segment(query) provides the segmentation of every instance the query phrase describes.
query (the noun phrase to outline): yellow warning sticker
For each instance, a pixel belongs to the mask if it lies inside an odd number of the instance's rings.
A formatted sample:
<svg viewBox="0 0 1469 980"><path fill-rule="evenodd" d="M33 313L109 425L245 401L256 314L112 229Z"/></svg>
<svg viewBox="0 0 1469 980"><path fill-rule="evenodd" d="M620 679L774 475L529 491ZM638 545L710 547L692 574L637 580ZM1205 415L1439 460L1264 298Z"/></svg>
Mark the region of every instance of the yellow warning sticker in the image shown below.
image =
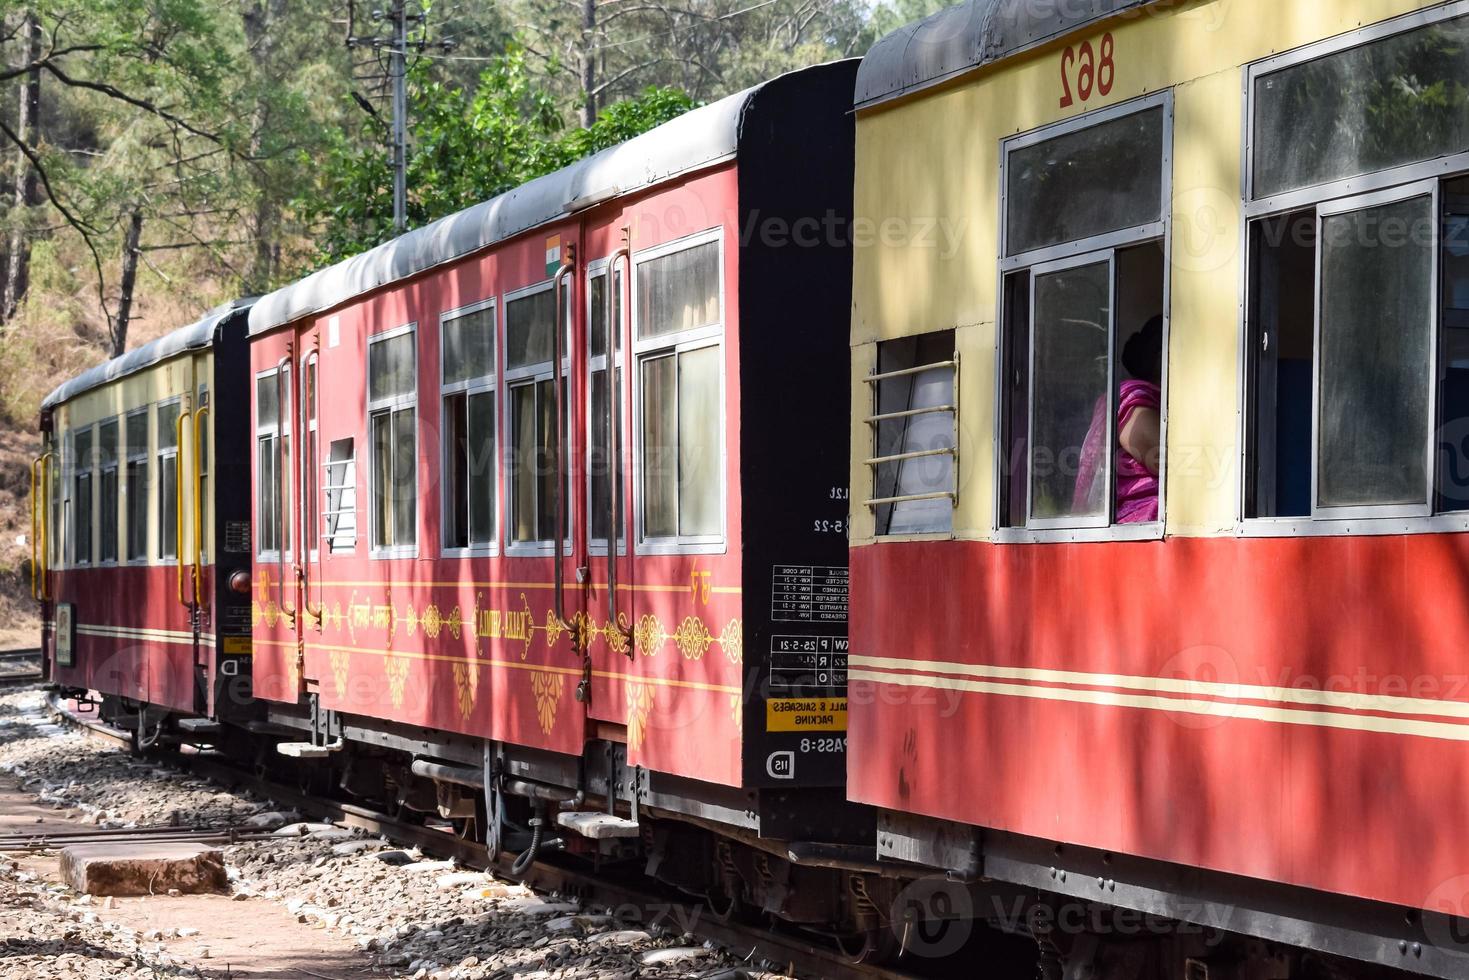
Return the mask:
<svg viewBox="0 0 1469 980"><path fill-rule="evenodd" d="M233 655L248 655L252 653L252 637L227 636L223 638L222 650L224 654Z"/></svg>
<svg viewBox="0 0 1469 980"><path fill-rule="evenodd" d="M845 698L786 698L767 700L767 732L822 731L847 731L847 702Z"/></svg>

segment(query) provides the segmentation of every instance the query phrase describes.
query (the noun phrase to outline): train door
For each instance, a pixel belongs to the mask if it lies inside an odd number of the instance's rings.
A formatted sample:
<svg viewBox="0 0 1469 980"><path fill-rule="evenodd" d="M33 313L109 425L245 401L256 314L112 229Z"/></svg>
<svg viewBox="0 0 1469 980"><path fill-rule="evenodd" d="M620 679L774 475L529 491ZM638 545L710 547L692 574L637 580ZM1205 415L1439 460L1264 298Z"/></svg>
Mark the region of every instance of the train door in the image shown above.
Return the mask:
<svg viewBox="0 0 1469 980"><path fill-rule="evenodd" d="M625 242L609 256L589 264L585 276L586 339L585 486L589 597L589 639L598 638L599 671L620 672L613 660L631 654L631 609L628 602L632 572L626 529L627 500L626 453L629 446L626 355L629 300L629 254ZM592 717L621 724L626 714L622 701L594 700L590 707Z"/></svg>

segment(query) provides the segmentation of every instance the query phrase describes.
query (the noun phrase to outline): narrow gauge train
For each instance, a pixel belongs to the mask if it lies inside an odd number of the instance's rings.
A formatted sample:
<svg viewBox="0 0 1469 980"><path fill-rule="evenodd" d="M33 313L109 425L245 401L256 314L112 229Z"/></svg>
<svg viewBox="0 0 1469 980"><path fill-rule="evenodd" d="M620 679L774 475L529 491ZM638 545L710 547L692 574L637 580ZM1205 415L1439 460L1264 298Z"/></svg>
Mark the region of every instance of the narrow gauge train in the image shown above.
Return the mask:
<svg viewBox="0 0 1469 980"><path fill-rule="evenodd" d="M851 215L853 60L798 71L694 111L640 137L383 245L98 369L48 398L39 486L99 470L102 490L51 514L36 589L45 598L56 682L70 693L100 692L105 715L144 734L237 748L266 743L302 776L329 774L346 791L445 819L527 859L552 842L600 860L633 857L728 914L757 909L799 923L836 927L860 947L883 925L874 901L846 886L848 847L871 856L872 812L844 802L847 375L818 367L846 362L852 258L840 240L791 241L793 231L844 228ZM195 479L189 502L173 497L173 458L133 457L132 427L120 450L80 428L146 404L176 405L177 351L212 343L214 377L235 387L208 406L226 471ZM163 540L191 506L214 529L178 549L130 550L147 533ZM201 684L242 652L247 680L228 709ZM194 629L200 684L191 684L172 648ZM119 550L94 544L119 517L140 522ZM131 461L119 496L111 466ZM208 460L205 441L178 459Z"/></svg>
<svg viewBox="0 0 1469 980"><path fill-rule="evenodd" d="M1022 3L973 0L883 38L862 61L856 89L856 221L917 230L936 215L963 226L945 235L888 236L854 252L852 512L849 797L879 809L878 854L1127 910L1176 918L1428 975L1469 976L1469 840L1458 823L1469 803L1464 637L1469 634L1469 490L1463 473L1469 402L1469 4L1400 0ZM1297 976L1307 962L1237 964L1238 948L1199 948L1186 976ZM1084 974L1126 946L1057 929L1047 968Z"/></svg>

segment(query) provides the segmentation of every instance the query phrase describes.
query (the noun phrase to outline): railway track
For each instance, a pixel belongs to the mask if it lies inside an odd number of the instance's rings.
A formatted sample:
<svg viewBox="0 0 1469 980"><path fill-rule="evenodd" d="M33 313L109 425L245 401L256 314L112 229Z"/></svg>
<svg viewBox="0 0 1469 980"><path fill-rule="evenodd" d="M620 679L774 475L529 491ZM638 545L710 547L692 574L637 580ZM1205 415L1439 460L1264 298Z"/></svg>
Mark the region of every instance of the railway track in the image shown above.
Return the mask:
<svg viewBox="0 0 1469 980"><path fill-rule="evenodd" d="M11 685L31 682L42 678L42 652L40 648L25 648L0 651L0 685Z"/></svg>
<svg viewBox="0 0 1469 980"><path fill-rule="evenodd" d="M763 926L718 921L709 915L707 908L663 887L638 879L616 879L551 859L537 860L522 876L511 873L512 854L491 863L482 845L458 837L450 832L403 821L385 813L353 803L319 797L241 768L214 754L182 748L163 753L159 757L229 789L246 790L315 819L322 819L382 836L400 846L413 846L427 854L526 885L538 891L576 897L585 903L638 911L643 927L675 922L679 929L692 922L692 933L725 948L747 962L777 964L792 975L830 980L917 980L924 975L872 964L852 963L834 950L798 935L781 934ZM9 838L0 838L0 849L33 849L99 840L115 841L133 836L151 841L172 839L224 843L266 838L271 834L237 828L156 828L82 831L26 837L11 847ZM71 710L53 694L47 699L55 719L92 737L122 747L131 746L131 734Z"/></svg>

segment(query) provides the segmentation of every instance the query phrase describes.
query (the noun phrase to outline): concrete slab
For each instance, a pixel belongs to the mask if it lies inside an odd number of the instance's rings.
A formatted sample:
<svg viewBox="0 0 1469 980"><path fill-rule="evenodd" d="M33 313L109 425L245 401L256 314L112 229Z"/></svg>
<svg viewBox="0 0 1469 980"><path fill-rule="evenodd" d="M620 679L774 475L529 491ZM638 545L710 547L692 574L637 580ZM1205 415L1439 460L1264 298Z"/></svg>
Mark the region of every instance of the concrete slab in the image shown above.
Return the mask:
<svg viewBox="0 0 1469 980"><path fill-rule="evenodd" d="M60 874L75 891L96 896L134 896L167 894L171 889L185 895L228 891L228 882L222 851L209 845L180 843L118 842L101 844L80 844L62 849L60 860Z"/></svg>

